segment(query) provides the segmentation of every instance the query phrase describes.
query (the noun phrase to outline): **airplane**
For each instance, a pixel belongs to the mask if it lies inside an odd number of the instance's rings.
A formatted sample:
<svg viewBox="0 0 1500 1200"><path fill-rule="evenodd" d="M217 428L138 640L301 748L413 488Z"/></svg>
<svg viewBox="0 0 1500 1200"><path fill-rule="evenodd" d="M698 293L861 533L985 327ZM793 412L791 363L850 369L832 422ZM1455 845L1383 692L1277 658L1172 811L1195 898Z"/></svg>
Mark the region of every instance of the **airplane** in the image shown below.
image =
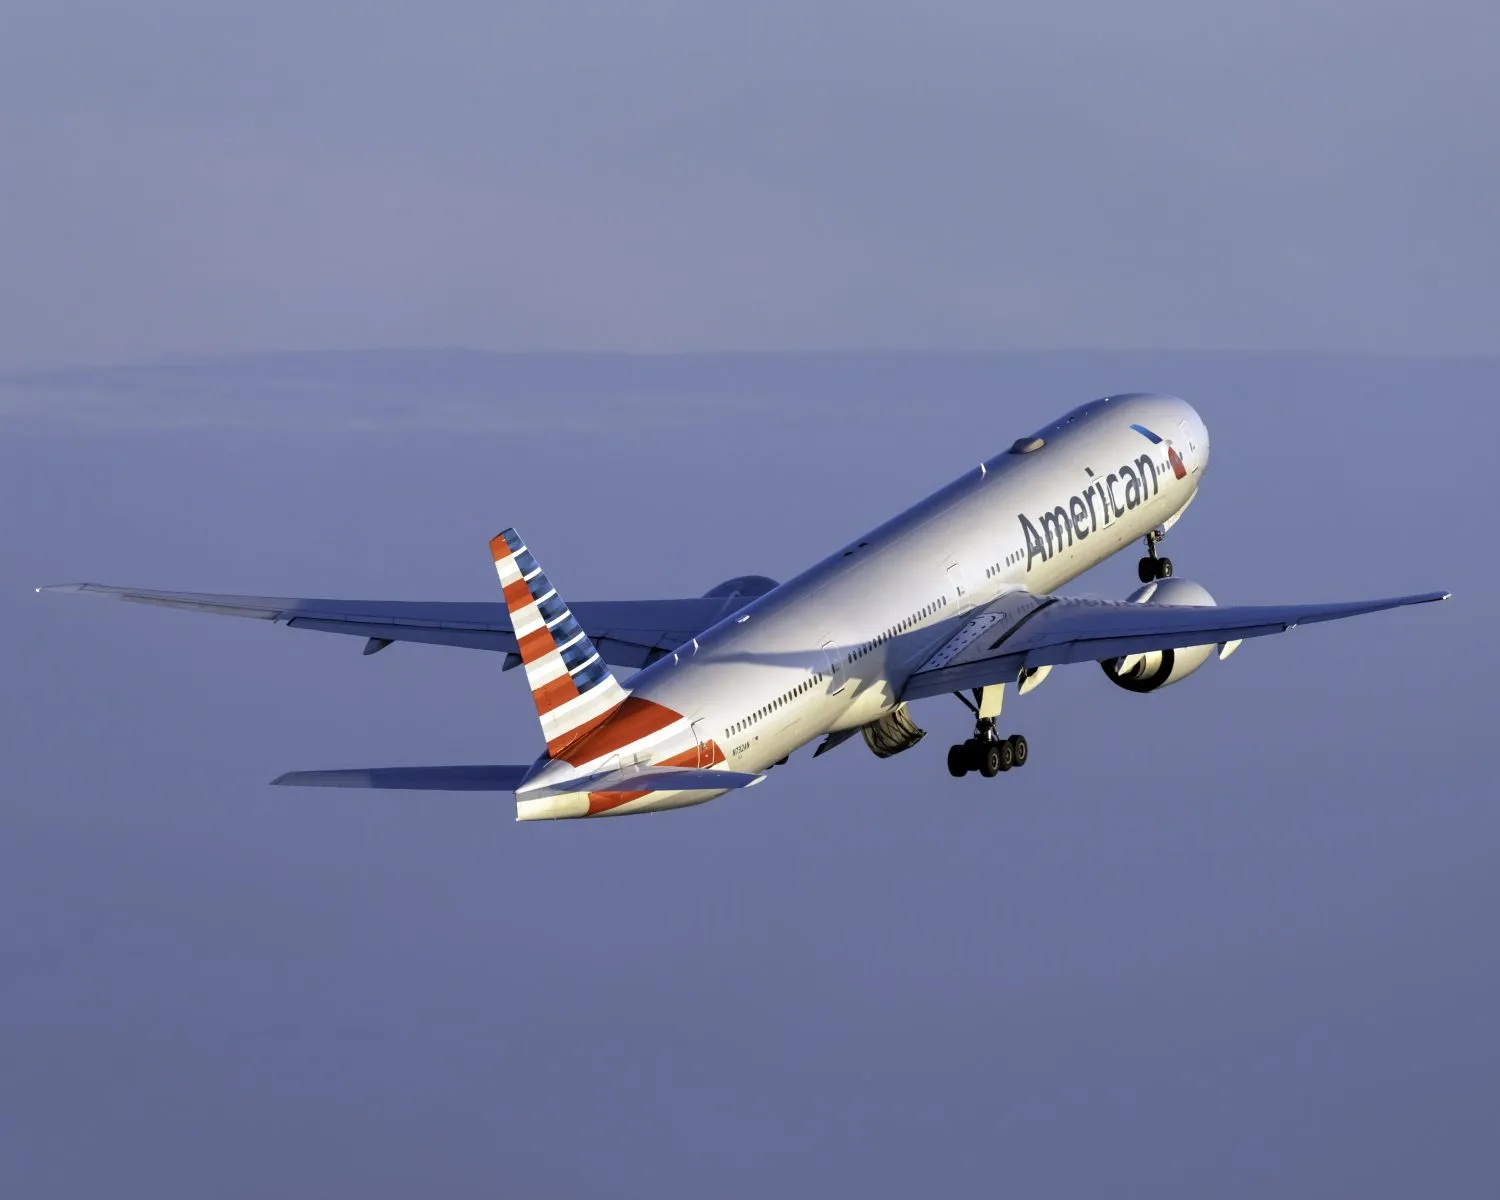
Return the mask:
<svg viewBox="0 0 1500 1200"><path fill-rule="evenodd" d="M349 601L187 593L85 584L52 585L40 591L104 594L135 602L278 622L296 628L362 636L369 655L400 640L503 652L505 669L523 665L546 747L532 764L295 771L276 778L277 785L514 792L517 821L637 814L692 806L759 783L798 748L817 740L816 758L857 735L881 759L909 750L925 737L908 706L929 697L956 695L973 715L973 733L947 751L949 774L993 777L1030 763L1026 738L998 731L1006 687L1024 697L1061 665L1097 661L1110 681L1128 692L1147 693L1181 682L1212 658L1227 659L1243 641L1308 624L1450 598L1447 591L1342 603L1220 607L1198 583L1179 577L1157 547L1196 497L1210 459L1207 427L1188 402L1160 393L1128 393L1092 400L974 467L960 478L783 583L751 574L726 581L700 598L566 603L516 529L507 528L489 543L505 604ZM1142 542L1138 589L1119 601L1060 596L1055 590L1113 554ZM622 681L610 667L636 671Z"/></svg>

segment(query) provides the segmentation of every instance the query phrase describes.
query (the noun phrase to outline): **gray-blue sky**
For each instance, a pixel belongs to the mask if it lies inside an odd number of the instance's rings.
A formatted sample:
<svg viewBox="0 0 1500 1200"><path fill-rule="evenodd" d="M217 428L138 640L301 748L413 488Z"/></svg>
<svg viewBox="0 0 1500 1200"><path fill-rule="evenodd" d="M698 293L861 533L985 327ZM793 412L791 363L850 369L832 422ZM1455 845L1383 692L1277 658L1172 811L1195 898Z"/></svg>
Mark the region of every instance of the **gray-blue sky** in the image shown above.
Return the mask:
<svg viewBox="0 0 1500 1200"><path fill-rule="evenodd" d="M1142 4L833 3L489 5L476 0L358 10L326 2L64 4L11 0L0 39L1 367L219 350L407 344L630 350L820 347L1237 347L1496 352L1500 164L1493 117L1500 109L1500 14L1486 1L1227 5L1155 0Z"/></svg>
<svg viewBox="0 0 1500 1200"><path fill-rule="evenodd" d="M1497 817L1490 777L1496 565L1484 542L1496 359L1159 353L1159 346L1497 353L1496 7L1487 3L995 5L433 4L378 12L325 3L11 3L0 22L0 912L0 1193L519 1195L985 1192L1493 1196L1500 1097ZM506 522L521 527L568 596L693 594L745 570L784 576L1081 399L1134 386L1173 390L1198 403L1216 437L1209 485L1168 545L1182 573L1235 601L1348 597L1452 586L1452 604L1290 634L1153 698L1121 694L1090 668L1062 672L1012 710L1036 761L993 785L946 778L941 749L965 724L956 702L921 705L928 741L886 764L854 744L814 763L803 754L753 794L658 818L518 829L504 798L289 793L263 786L285 768L529 758L539 739L523 686L490 655L399 647L365 660L354 641L30 593L35 583L76 578L250 592L485 599L494 589L483 541ZM866 347L879 353L668 358L395 353L398 345L609 351ZM910 347L1137 347L1136 353L898 356ZM1122 560L1080 586L1117 597L1134 578ZM21 370L158 359L167 364L22 376ZM203 357L346 346L373 352Z"/></svg>
<svg viewBox="0 0 1500 1200"><path fill-rule="evenodd" d="M1495 560L1483 538L1500 373L1494 361L1148 354L648 360L504 359L431 353L294 357L8 381L0 389L0 824L0 1192L25 1196L347 1194L732 1196L949 1193L1490 1197L1497 1186L1500 832L1492 778ZM506 798L281 791L264 782L288 767L527 759L539 742L522 681L491 655L404 646L362 659L358 641L29 591L33 583L78 578L241 591L483 599L495 589L484 540L515 522L568 596L692 594L743 570L785 575L1084 397L1136 385L1173 389L1197 402L1216 438L1207 486L1168 542L1180 572L1237 601L1352 597L1451 586L1454 602L1270 638L1154 697L1118 692L1091 666L1061 671L1007 714L1033 743L1034 763L997 781L949 780L942 750L966 725L956 701L919 704L927 742L885 763L855 744L812 762L805 751L753 793L661 817L517 827ZM1128 557L1087 576L1077 589L1118 596L1134 585Z"/></svg>

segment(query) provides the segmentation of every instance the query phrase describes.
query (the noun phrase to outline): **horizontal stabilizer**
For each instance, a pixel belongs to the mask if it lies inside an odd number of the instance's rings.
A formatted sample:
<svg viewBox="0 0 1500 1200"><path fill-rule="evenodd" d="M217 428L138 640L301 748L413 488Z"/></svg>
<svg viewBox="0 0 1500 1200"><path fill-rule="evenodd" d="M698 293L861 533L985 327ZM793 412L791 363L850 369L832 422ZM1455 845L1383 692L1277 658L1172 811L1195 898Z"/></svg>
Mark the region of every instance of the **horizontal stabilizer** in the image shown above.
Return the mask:
<svg viewBox="0 0 1500 1200"><path fill-rule="evenodd" d="M533 799L565 794L590 793L631 793L657 791L721 791L751 786L762 781L765 775L706 768L655 766L644 766L611 771L592 776L570 778L556 784L524 792L525 799Z"/></svg>
<svg viewBox="0 0 1500 1200"><path fill-rule="evenodd" d="M514 792L530 769L521 765L465 765L461 766L429 766L303 771L285 773L272 781L272 785L444 791Z"/></svg>

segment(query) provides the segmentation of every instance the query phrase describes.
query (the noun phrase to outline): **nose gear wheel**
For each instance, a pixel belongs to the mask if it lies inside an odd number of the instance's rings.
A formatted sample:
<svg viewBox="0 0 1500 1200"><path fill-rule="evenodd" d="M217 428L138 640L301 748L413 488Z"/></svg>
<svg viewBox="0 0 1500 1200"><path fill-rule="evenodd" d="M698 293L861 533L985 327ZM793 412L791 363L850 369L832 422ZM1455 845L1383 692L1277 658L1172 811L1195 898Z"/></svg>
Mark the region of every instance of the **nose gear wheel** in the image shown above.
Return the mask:
<svg viewBox="0 0 1500 1200"><path fill-rule="evenodd" d="M1166 557L1158 557L1156 550L1157 543L1164 539L1165 533L1158 528L1147 533L1145 539L1147 554L1138 561L1138 579L1142 584L1173 577L1173 565L1171 559Z"/></svg>

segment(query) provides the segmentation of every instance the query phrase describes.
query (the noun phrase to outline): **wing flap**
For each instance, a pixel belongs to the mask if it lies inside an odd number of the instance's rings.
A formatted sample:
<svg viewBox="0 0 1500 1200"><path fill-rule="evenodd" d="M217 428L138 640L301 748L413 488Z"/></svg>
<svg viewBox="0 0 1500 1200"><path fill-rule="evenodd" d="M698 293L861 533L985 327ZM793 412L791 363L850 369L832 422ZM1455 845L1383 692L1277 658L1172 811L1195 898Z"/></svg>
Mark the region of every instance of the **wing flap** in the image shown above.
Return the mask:
<svg viewBox="0 0 1500 1200"><path fill-rule="evenodd" d="M1283 632L1293 627L1448 599L1448 592L1432 592L1392 598L1323 604L1209 607L1160 605L1054 597L1033 597L1013 592L976 611L909 679L900 697L906 700L1014 681L1024 669L1105 659L1131 653L1241 640Z"/></svg>
<svg viewBox="0 0 1500 1200"><path fill-rule="evenodd" d="M364 637L388 644L398 641L470 649L516 652L516 639L510 630L471 629L458 625L387 623L346 618L296 616L284 621L289 628L338 633Z"/></svg>

